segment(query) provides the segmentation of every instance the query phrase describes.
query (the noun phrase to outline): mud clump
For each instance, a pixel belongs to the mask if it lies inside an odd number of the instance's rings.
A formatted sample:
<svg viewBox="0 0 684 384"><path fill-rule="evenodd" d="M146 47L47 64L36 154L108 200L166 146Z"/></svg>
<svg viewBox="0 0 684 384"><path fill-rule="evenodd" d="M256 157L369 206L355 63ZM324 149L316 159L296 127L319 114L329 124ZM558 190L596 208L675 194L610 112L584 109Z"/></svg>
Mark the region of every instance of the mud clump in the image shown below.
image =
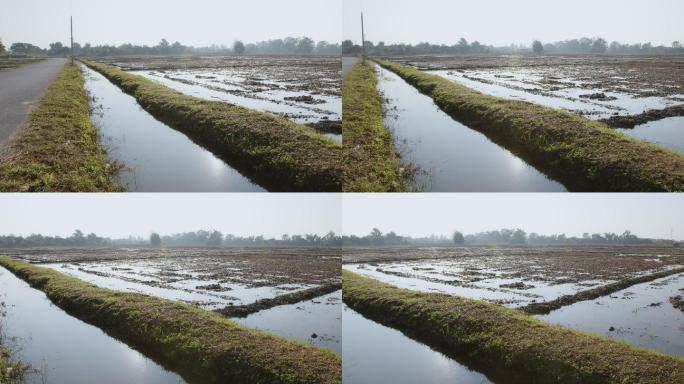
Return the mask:
<svg viewBox="0 0 684 384"><path fill-rule="evenodd" d="M674 308L678 309L683 312L684 312L684 297L680 295L679 296L675 296L670 298L669 301L672 305Z"/></svg>
<svg viewBox="0 0 684 384"><path fill-rule="evenodd" d="M528 285L521 281L521 282L510 283L508 284L502 284L498 286L501 288L506 288L524 290L531 289L535 287L532 285Z"/></svg>
<svg viewBox="0 0 684 384"><path fill-rule="evenodd" d="M643 113L637 115L621 116L611 116L610 118L599 120L602 122L614 128L621 128L630 129L646 123L672 117L684 116L684 105L678 105L662 109L654 110L649 110Z"/></svg>
<svg viewBox="0 0 684 384"><path fill-rule="evenodd" d="M340 136L342 133L342 120L330 120L324 119L313 123L308 123L307 125L315 129L320 132L325 133L339 134Z"/></svg>
<svg viewBox="0 0 684 384"><path fill-rule="evenodd" d="M325 102L326 101L320 99L316 99L309 95L299 95L301 96L297 96L285 97L284 100L289 101L298 102L308 104L324 104Z"/></svg>
<svg viewBox="0 0 684 384"><path fill-rule="evenodd" d="M617 97L611 96L609 96L604 93L595 93L591 94L586 94L578 96L581 98L584 98L592 100L605 101L610 101L617 100Z"/></svg>
<svg viewBox="0 0 684 384"><path fill-rule="evenodd" d="M224 287L217 283L215 284L202 285L196 286L196 289L201 290L212 291L219 292L231 290L232 289L228 287Z"/></svg>

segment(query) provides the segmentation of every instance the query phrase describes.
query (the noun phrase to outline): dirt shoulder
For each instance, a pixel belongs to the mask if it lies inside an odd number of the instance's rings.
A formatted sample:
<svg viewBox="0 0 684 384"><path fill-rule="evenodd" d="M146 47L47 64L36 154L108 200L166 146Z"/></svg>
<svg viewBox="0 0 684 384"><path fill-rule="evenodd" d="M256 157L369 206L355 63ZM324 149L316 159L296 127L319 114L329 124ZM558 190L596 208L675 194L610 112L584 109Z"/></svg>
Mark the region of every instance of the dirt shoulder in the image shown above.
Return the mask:
<svg viewBox="0 0 684 384"><path fill-rule="evenodd" d="M108 192L122 190L117 181L117 167L107 157L96 127L92 124L88 96L84 87L84 77L78 66L66 64L49 88L30 117L29 125L10 145L10 154L0 163L0 191L45 192Z"/></svg>
<svg viewBox="0 0 684 384"><path fill-rule="evenodd" d="M409 172L402 164L391 133L384 125L383 116L382 101L378 92L376 73L371 63L357 63L350 71L343 84L343 128L345 166L343 174L343 191L348 192L389 192L406 191L410 189L411 179Z"/></svg>
<svg viewBox="0 0 684 384"><path fill-rule="evenodd" d="M613 130L604 124L567 112L521 101L503 99L486 95L441 77L423 72L407 66L386 61L377 61L381 66L394 72L423 93L431 97L440 108L455 119L484 134L491 140L514 153L536 168L562 183L571 191L684 191L684 155L633 139Z"/></svg>
<svg viewBox="0 0 684 384"><path fill-rule="evenodd" d="M348 306L370 319L400 330L426 344L454 356L473 362L478 370L481 366L515 382L556 383L671 383L684 381L684 359L632 347L622 342L554 326L532 318L518 311L479 301L440 294L418 292L400 289L343 270L343 300Z"/></svg>
<svg viewBox="0 0 684 384"><path fill-rule="evenodd" d="M294 123L281 117L222 102L210 101L188 96L140 76L128 73L108 65L85 61L86 65L102 74L125 92L135 97L142 108L167 125L182 132L200 145L225 160L238 170L268 189L274 191L339 191L341 187L342 146L311 128Z"/></svg>
<svg viewBox="0 0 684 384"><path fill-rule="evenodd" d="M189 305L139 294L117 292L97 287L55 271L3 257L0 264L35 288L43 291L58 306L73 316L98 327L193 381L210 383L227 382L310 383L341 383L341 356L324 349L307 345L241 326L217 314L195 308Z"/></svg>

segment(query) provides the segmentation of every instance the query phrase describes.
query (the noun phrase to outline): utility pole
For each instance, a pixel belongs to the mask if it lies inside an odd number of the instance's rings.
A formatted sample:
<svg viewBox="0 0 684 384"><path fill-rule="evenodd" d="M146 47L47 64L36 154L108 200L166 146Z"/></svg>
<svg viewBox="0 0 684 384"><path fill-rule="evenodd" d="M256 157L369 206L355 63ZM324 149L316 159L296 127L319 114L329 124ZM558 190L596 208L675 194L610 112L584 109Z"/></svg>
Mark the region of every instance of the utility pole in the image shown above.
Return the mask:
<svg viewBox="0 0 684 384"><path fill-rule="evenodd" d="M366 54L365 49L365 40L364 25L363 12L361 12L361 19L362 39L362 62L365 63Z"/></svg>
<svg viewBox="0 0 684 384"><path fill-rule="evenodd" d="M70 16L70 21L71 39L71 63L73 66L74 62L74 48L73 29L73 16Z"/></svg>

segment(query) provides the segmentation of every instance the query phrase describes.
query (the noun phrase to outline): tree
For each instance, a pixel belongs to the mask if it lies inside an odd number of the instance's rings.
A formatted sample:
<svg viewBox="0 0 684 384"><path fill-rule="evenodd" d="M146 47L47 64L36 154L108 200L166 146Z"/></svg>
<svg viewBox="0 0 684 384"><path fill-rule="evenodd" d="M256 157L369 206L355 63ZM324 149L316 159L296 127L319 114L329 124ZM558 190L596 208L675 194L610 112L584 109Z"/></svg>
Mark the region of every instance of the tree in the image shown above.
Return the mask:
<svg viewBox="0 0 684 384"><path fill-rule="evenodd" d="M682 48L682 43L681 45L680 41L675 41L673 42L672 43L672 48L679 49L677 48ZM0 47L2 46L2 43L0 41ZM0 53L2 50L2 48L1 48L0 49Z"/></svg>
<svg viewBox="0 0 684 384"><path fill-rule="evenodd" d="M311 54L313 51L315 42L311 38L305 37L303 37L298 41L296 51L294 52L301 54Z"/></svg>
<svg viewBox="0 0 684 384"><path fill-rule="evenodd" d="M535 40L532 45L533 52L538 55L543 53L544 49L542 42L538 40Z"/></svg>
<svg viewBox="0 0 684 384"><path fill-rule="evenodd" d="M233 49L234 53L240 55L244 53L245 51L245 46L243 42L239 40L236 40L233 45Z"/></svg>
<svg viewBox="0 0 684 384"><path fill-rule="evenodd" d="M161 238L159 234L154 232L150 234L150 245L154 247L160 247L161 245Z"/></svg>
<svg viewBox="0 0 684 384"><path fill-rule="evenodd" d="M344 40L342 43L342 53L345 54L351 54L354 48L354 43L350 40Z"/></svg>
<svg viewBox="0 0 684 384"><path fill-rule="evenodd" d="M453 242L457 245L462 245L466 242L462 233L458 231L454 231L452 238Z"/></svg>
<svg viewBox="0 0 684 384"><path fill-rule="evenodd" d="M591 51L593 53L601 53L601 54L606 52L608 43L605 39L601 38L597 38L592 42Z"/></svg>
<svg viewBox="0 0 684 384"><path fill-rule="evenodd" d="M168 41L164 38L163 38L158 45L159 51L162 54L168 54L170 51L170 45Z"/></svg>
<svg viewBox="0 0 684 384"><path fill-rule="evenodd" d="M212 246L221 246L222 244L223 238L223 234L219 231L212 231L207 241L207 245Z"/></svg>
<svg viewBox="0 0 684 384"><path fill-rule="evenodd" d="M0 40L0 53L4 53L6 50L6 49L3 43L2 42L1 38Z"/></svg>

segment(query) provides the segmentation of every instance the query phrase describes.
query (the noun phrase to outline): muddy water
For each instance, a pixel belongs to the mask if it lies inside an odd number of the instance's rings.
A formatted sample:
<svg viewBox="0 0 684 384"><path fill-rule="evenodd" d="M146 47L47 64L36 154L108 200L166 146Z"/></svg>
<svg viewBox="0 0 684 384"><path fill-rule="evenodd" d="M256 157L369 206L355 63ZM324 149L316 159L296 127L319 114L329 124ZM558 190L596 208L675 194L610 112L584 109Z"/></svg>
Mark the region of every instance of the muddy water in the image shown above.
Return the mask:
<svg viewBox="0 0 684 384"><path fill-rule="evenodd" d="M4 301L6 316L2 319L5 341L16 353L14 357L42 372L29 375L28 383L74 384L87 383L117 384L122 383L142 383L159 384L184 383L181 377L166 370L140 353L103 333L99 328L87 324L67 314L52 304L45 294L32 288L5 269L0 266L0 300Z"/></svg>
<svg viewBox="0 0 684 384"><path fill-rule="evenodd" d="M593 89L589 88L593 83L568 77L556 79L557 83L552 86L544 84L545 77L532 70L524 69L514 70L483 70L462 72L441 70L430 72L486 94L504 98L522 100L554 108L559 108L583 114L592 119L600 119L607 118L615 114L620 115L628 115L639 114L651 109L661 109L679 103L666 97L639 97L628 94L608 91L598 87ZM613 100L593 100L579 96L603 92Z"/></svg>
<svg viewBox="0 0 684 384"><path fill-rule="evenodd" d="M249 327L263 330L269 333L292 339L300 340L310 344L325 348L341 354L342 350L341 310L342 306L341 302L342 292L338 291L314 299L300 302L295 304L278 306L252 314L245 318L233 318L233 320Z"/></svg>
<svg viewBox="0 0 684 384"><path fill-rule="evenodd" d="M639 284L595 300L579 302L557 310L549 314L537 317L545 321L625 341L632 344L674 355L684 356L684 313L672 306L668 298L683 294L680 289L684 288L684 273L647 283Z"/></svg>
<svg viewBox="0 0 684 384"><path fill-rule="evenodd" d="M91 95L96 98L95 104L104 107L97 110L93 118L94 122L101 131L109 156L123 164L124 168L120 174L121 181L129 191L144 192L162 191L167 192L255 192L264 190L208 151L193 142L183 134L158 121L140 107L133 97L125 94L100 74L87 68L83 67L86 78L86 87Z"/></svg>
<svg viewBox="0 0 684 384"><path fill-rule="evenodd" d="M343 354L343 382L347 384L368 383L384 383L409 384L418 383L471 384L492 383L482 374L474 371L419 342L412 340L399 331L386 327L368 319L344 305L342 326L344 335Z"/></svg>
<svg viewBox="0 0 684 384"><path fill-rule="evenodd" d="M480 191L496 192L501 191L532 191L536 192L565 191L563 185L549 178L508 151L490 141L486 136L457 122L438 108L430 98L420 93L394 73L378 67L379 79L379 89L384 97L389 98L385 124L392 129L403 158L424 170L416 178L417 187L422 190L435 192Z"/></svg>
<svg viewBox="0 0 684 384"><path fill-rule="evenodd" d="M199 306L204 309L211 310L222 308L229 305L243 305L252 303L260 299L273 298L280 295L312 287L307 285L287 285L250 287L238 284L221 282L217 280L200 279L198 274L190 271L176 270L172 273L189 276L189 278L181 279L177 278L172 282L166 282L154 277L170 271L144 265L132 265L125 263L116 264L110 263L81 263L77 266L73 264L55 263L42 265L98 286L104 288L128 292L135 292L171 300L181 301ZM223 287L226 291L218 292L205 290L198 287L217 283ZM115 270L122 267L129 269L125 271Z"/></svg>
<svg viewBox="0 0 684 384"><path fill-rule="evenodd" d="M682 103L671 98L659 96L640 97L623 93L607 91L599 87L594 89L580 88L590 83L566 77L559 80L559 90L543 85L544 77L529 70L521 69L519 70L473 71L464 72L452 71L431 71L435 74L487 94L508 99L522 100L553 108L559 108L578 113L595 120L608 118L615 115L635 115L654 109L661 109ZM648 123L632 129L620 129L621 132L638 139L648 141L678 151L684 151L684 117L676 117ZM602 93L615 100L593 100L580 97L596 93ZM486 82L475 80L480 79Z"/></svg>
<svg viewBox="0 0 684 384"><path fill-rule="evenodd" d="M534 302L551 301L561 296L575 293L608 282L588 279L577 283L571 283L555 284L551 282L522 278L508 278L502 275L502 271L490 270L479 270L484 274L491 274L491 277L479 277L477 282L469 282L462 279L467 276L463 268L454 268L449 262L441 261L432 262L398 263L379 264L377 267L364 264L352 264L343 266L348 270L392 285L400 288L432 293L440 293L496 303L511 308L517 308ZM528 287L524 289L505 288L500 286L508 284L522 282ZM407 274L413 277L395 276L392 272ZM429 271L415 269L429 267Z"/></svg>
<svg viewBox="0 0 684 384"><path fill-rule="evenodd" d="M672 117L636 126L632 129L619 129L620 132L637 139L647 141L657 145L677 151L684 152L684 117Z"/></svg>
<svg viewBox="0 0 684 384"><path fill-rule="evenodd" d="M245 80L227 71L221 71L209 72L201 70L185 70L183 71L170 71L163 73L155 71L137 71L133 73L158 82L185 94L205 99L223 101L227 103L243 106L254 110L282 115L295 122L301 124L313 123L323 120L341 120L341 98L317 94L308 94L315 99L322 101L322 103L313 105L299 104L287 101L285 97L292 97L303 96L301 92L290 91L283 89L276 89L260 92L252 97L244 96L230 92L243 92L248 96L250 92L235 84ZM341 135L331 134L325 134L339 143L342 139ZM283 85L271 80L270 85L278 86Z"/></svg>

